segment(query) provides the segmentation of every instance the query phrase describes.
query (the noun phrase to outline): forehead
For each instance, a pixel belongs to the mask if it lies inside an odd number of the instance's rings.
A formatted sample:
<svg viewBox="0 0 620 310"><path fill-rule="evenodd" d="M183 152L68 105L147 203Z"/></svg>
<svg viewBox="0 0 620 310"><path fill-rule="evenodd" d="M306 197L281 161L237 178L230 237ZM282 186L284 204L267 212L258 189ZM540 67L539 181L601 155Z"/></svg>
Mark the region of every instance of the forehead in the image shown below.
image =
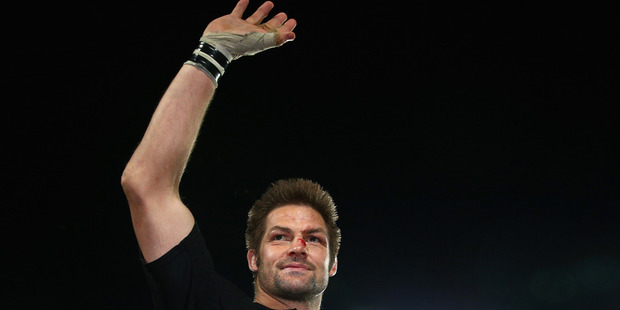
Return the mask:
<svg viewBox="0 0 620 310"><path fill-rule="evenodd" d="M267 230L274 226L281 226L289 228L293 230L299 230L301 231L316 228L321 228L325 229L326 225L320 213L313 209L313 208L301 205L285 205L271 211L267 217L266 224Z"/></svg>

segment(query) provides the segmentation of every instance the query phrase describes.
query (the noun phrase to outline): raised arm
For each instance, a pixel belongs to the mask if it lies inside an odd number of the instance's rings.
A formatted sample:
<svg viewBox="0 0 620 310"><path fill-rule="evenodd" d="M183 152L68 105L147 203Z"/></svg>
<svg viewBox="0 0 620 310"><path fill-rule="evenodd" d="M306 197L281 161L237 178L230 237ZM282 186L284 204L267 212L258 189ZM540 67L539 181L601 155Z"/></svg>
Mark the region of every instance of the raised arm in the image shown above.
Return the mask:
<svg viewBox="0 0 620 310"><path fill-rule="evenodd" d="M215 47L215 51L210 50L204 51L213 57L208 56L193 58L182 67L164 94L155 111L143 138L127 165L120 180L129 204L135 233L141 250L146 262L150 262L160 257L181 241L191 230L195 219L179 197L179 184L200 128L204 116L217 86L217 77L224 69L217 60L231 61L245 55L252 55L269 48L279 46L295 37L293 30L297 21L287 19L286 14L282 13L276 15L266 23L260 24L274 6L271 2L266 2L254 13L246 19L241 18L248 4L248 0L241 0L237 4L231 14L216 19L208 25L201 41Z"/></svg>

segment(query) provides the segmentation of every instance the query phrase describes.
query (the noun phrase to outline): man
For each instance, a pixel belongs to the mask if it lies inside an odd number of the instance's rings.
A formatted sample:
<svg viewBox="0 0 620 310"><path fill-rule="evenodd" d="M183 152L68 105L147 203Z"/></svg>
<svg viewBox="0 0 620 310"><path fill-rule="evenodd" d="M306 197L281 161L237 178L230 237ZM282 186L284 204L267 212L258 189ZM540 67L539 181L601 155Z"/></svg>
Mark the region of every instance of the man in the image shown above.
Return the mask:
<svg viewBox="0 0 620 310"><path fill-rule="evenodd" d="M294 39L295 20L287 18L286 13L279 13L265 23L261 23L274 6L267 1L245 20L242 16L248 4L248 0L240 0L230 14L216 19L207 26L198 47L178 73L161 99L141 142L124 170L121 182L129 203L133 225L144 263L146 276L152 291L156 309L319 309L328 278L336 273L340 231L336 225L337 213L332 199L318 184L302 179L276 181L249 211L246 238L248 266L254 276L255 296L253 300L246 296L215 272L211 257L192 214L180 199L179 184L208 106L213 96L218 81L231 61L246 55L253 55L266 49L279 46Z"/></svg>

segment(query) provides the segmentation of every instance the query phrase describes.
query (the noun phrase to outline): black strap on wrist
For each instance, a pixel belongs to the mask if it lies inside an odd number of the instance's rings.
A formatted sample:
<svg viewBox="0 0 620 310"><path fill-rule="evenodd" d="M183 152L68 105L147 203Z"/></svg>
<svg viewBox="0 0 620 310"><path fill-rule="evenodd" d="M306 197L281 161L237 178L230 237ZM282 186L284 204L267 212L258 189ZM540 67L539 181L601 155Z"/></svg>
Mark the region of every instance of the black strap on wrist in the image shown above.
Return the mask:
<svg viewBox="0 0 620 310"><path fill-rule="evenodd" d="M199 69L209 76L217 87L219 78L223 75L230 62L226 56L219 51L213 46L205 42L200 41L197 47L192 54L189 59L185 64L191 65Z"/></svg>
<svg viewBox="0 0 620 310"><path fill-rule="evenodd" d="M213 64L208 60L200 55L195 53L194 53L190 56L189 61L191 62L200 69L212 77L216 83L222 75L222 72Z"/></svg>
<svg viewBox="0 0 620 310"><path fill-rule="evenodd" d="M220 52L214 47L206 42L200 41L196 49L208 55L219 64L222 68L226 69L229 63L228 59Z"/></svg>

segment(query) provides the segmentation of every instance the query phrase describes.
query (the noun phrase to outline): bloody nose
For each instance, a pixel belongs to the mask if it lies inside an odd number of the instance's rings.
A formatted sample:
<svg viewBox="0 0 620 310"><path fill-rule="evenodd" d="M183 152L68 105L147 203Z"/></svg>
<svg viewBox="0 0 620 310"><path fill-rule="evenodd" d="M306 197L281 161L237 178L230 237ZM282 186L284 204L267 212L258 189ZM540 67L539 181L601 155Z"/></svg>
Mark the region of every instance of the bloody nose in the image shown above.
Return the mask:
<svg viewBox="0 0 620 310"><path fill-rule="evenodd" d="M301 256L305 257L307 254L307 244L303 239L299 238L296 240L299 241L294 243L292 248L289 251L288 255L291 256Z"/></svg>

